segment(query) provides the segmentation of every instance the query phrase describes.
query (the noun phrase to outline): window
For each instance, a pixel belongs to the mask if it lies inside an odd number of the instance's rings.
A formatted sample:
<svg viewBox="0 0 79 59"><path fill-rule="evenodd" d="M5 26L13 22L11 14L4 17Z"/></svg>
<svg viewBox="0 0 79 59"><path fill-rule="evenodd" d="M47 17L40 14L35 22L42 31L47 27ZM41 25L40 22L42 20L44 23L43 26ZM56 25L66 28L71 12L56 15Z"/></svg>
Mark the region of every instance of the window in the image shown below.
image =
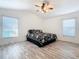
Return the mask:
<svg viewBox="0 0 79 59"><path fill-rule="evenodd" d="M16 18L3 16L3 30L2 34L3 38L12 37L17 37L18 35L18 20Z"/></svg>
<svg viewBox="0 0 79 59"><path fill-rule="evenodd" d="M76 32L75 30L76 28L76 23L75 19L67 19L63 20L63 35L68 36L75 36Z"/></svg>

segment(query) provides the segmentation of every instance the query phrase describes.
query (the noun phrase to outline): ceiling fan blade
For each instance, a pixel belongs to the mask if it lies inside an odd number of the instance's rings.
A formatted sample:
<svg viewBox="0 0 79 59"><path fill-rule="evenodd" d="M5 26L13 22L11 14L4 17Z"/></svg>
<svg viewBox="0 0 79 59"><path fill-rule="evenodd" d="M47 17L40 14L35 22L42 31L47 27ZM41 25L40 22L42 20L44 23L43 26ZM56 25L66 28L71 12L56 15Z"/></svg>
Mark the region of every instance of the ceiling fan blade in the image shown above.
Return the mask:
<svg viewBox="0 0 79 59"><path fill-rule="evenodd" d="M51 10L54 8L49 8Z"/></svg>
<svg viewBox="0 0 79 59"><path fill-rule="evenodd" d="M35 5L37 7L41 7L39 5Z"/></svg>

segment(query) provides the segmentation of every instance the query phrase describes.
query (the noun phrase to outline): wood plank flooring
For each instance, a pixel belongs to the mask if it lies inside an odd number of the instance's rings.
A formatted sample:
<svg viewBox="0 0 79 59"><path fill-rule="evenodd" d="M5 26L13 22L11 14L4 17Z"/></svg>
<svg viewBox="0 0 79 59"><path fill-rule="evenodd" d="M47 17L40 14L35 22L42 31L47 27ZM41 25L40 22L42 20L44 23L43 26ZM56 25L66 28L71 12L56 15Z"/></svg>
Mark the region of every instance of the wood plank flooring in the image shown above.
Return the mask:
<svg viewBox="0 0 79 59"><path fill-rule="evenodd" d="M22 42L14 44L4 46L0 47L0 59L79 59L79 45L78 44L68 43L70 42L59 41L55 42L44 47L40 48L37 46L29 42L25 41L26 42Z"/></svg>

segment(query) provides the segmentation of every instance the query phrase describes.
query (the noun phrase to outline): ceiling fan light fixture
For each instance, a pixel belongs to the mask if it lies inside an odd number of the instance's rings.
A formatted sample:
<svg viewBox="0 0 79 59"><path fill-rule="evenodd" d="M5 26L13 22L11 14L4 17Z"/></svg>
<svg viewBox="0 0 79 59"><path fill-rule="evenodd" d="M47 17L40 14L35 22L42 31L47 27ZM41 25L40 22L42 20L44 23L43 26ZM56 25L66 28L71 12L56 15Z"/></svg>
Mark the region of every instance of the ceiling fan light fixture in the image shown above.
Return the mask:
<svg viewBox="0 0 79 59"><path fill-rule="evenodd" d="M45 13L50 12L48 11L55 9L51 6L53 5L47 1L45 1L41 4L43 5L36 5L34 6L39 7L40 10L41 8L41 12Z"/></svg>

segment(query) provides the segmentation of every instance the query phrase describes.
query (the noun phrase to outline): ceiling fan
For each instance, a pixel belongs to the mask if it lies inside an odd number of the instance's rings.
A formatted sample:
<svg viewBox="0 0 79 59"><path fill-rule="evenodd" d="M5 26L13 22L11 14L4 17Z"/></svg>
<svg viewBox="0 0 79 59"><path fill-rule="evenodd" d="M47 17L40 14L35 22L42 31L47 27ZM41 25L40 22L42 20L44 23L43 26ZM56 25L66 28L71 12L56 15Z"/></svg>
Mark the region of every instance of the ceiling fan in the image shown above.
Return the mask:
<svg viewBox="0 0 79 59"><path fill-rule="evenodd" d="M53 8L51 4L50 5L49 1L44 0L42 4L43 5L35 5L35 6L40 8L42 12L46 13L50 11L51 10L53 10Z"/></svg>

